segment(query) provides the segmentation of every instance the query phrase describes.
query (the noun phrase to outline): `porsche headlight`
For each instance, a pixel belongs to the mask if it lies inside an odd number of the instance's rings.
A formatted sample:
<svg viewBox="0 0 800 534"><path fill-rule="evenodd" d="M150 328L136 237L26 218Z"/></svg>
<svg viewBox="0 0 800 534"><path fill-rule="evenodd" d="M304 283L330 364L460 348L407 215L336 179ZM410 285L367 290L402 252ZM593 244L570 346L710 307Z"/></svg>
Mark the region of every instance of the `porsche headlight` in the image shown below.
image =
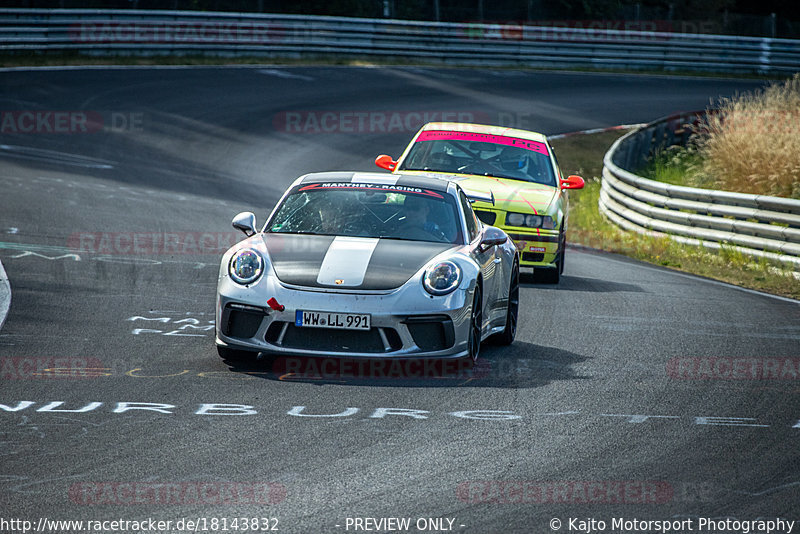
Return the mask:
<svg viewBox="0 0 800 534"><path fill-rule="evenodd" d="M253 249L246 248L236 252L231 258L229 265L229 274L234 281L240 284L245 285L253 283L262 275L264 268L264 261L261 256Z"/></svg>
<svg viewBox="0 0 800 534"><path fill-rule="evenodd" d="M429 267L425 272L423 278L423 284L425 288L430 294L439 296L447 294L455 290L459 285L461 278L461 270L453 261L443 261Z"/></svg>
<svg viewBox="0 0 800 534"><path fill-rule="evenodd" d="M532 214L527 214L512 212L506 214L505 223L510 226L537 228L554 229L555 227L555 220L551 217Z"/></svg>

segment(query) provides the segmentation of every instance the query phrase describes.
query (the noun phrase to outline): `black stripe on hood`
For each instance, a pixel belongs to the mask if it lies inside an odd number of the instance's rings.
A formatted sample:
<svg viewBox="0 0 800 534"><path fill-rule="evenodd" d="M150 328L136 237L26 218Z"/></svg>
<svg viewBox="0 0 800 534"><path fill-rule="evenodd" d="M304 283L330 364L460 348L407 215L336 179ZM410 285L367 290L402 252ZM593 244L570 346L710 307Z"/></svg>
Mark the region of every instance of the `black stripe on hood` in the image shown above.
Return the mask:
<svg viewBox="0 0 800 534"><path fill-rule="evenodd" d="M381 239L374 251L361 289L390 289L400 287L406 282L421 268L435 256L450 248L456 248L454 244L391 239Z"/></svg>
<svg viewBox="0 0 800 534"><path fill-rule="evenodd" d="M345 288L368 290L388 290L400 287L408 280L433 257L450 248L457 248L454 244L391 239L381 239L375 248L367 268L363 283L359 286ZM316 281L325 256L335 237L295 234L265 233L264 238L274 270L281 281L288 284L309 287L340 287L320 284Z"/></svg>
<svg viewBox="0 0 800 534"><path fill-rule="evenodd" d="M326 236L291 234L264 233L264 238L271 261L277 276L284 283L303 286L318 287L317 279L322 262L329 247L334 240L334 236Z"/></svg>

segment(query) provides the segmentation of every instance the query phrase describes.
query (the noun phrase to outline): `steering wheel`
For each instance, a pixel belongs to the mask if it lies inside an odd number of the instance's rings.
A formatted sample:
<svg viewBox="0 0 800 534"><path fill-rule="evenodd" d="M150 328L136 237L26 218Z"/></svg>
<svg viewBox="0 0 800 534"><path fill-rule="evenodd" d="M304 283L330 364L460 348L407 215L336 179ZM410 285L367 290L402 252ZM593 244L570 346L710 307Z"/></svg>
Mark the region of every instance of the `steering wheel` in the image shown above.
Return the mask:
<svg viewBox="0 0 800 534"><path fill-rule="evenodd" d="M478 161L474 160L462 166L457 170L460 172L476 172L480 174L489 173L487 174L494 175L501 171L498 158L491 158L493 159L482 160ZM472 167L475 171L469 171Z"/></svg>
<svg viewBox="0 0 800 534"><path fill-rule="evenodd" d="M434 237L438 241L445 242L449 241L444 231L440 228L438 224L434 223L426 223L423 227L424 231Z"/></svg>
<svg viewBox="0 0 800 534"><path fill-rule="evenodd" d="M402 226L397 233L397 236L402 238L423 241L449 242L449 240L442 230L436 225L429 227L425 227L414 224L416 225Z"/></svg>
<svg viewBox="0 0 800 534"><path fill-rule="evenodd" d="M432 170L444 170L450 172L457 166L456 158L449 154L442 152L437 152L439 153L432 154L429 159L428 166L435 167L437 168Z"/></svg>
<svg viewBox="0 0 800 534"><path fill-rule="evenodd" d="M458 168L458 172L469 173L469 169L473 168L481 172L485 172L486 171L485 167L481 164L477 162L470 162Z"/></svg>

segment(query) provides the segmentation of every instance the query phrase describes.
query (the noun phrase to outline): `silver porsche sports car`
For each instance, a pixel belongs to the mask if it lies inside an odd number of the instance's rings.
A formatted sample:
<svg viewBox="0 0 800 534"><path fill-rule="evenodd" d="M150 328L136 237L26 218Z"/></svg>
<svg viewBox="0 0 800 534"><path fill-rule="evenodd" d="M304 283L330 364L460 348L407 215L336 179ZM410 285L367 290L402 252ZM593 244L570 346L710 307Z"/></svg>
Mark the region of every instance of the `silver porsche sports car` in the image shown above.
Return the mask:
<svg viewBox="0 0 800 534"><path fill-rule="evenodd" d="M502 230L481 223L473 213L470 200L490 201L486 194L465 192L454 182L417 175L331 172L302 175L287 189L259 233L254 213L244 212L234 217L233 226L249 236L223 254L219 273L216 310L216 344L221 357L231 359L253 356L257 353L352 358L478 358L481 343L489 337L500 344L511 344L516 332L519 298L519 261L516 247Z"/></svg>

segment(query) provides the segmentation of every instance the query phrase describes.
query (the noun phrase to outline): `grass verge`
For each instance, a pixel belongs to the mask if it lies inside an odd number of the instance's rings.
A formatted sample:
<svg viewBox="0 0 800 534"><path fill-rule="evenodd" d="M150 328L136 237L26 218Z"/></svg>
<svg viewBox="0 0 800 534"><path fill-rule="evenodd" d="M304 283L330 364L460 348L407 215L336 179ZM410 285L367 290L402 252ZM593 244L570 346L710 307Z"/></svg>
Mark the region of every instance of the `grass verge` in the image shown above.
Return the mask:
<svg viewBox="0 0 800 534"><path fill-rule="evenodd" d="M709 189L716 189L714 181L701 171L703 164L703 158L694 147L686 148L676 145L657 153L644 168L638 169L637 174L646 178L675 185Z"/></svg>
<svg viewBox="0 0 800 534"><path fill-rule="evenodd" d="M717 113L707 114L698 127L699 132L697 145L700 153L703 173L713 178L715 188L753 194L762 194L800 199L800 73L796 73L794 77L781 83L773 83L762 90L736 95L731 98L721 99Z"/></svg>
<svg viewBox="0 0 800 534"><path fill-rule="evenodd" d="M595 134L573 136L551 141L564 174L579 174L586 179L586 188L570 192L570 204L569 227L567 238L569 242L624 255L653 264L773 294L800 299L800 282L789 272L785 271L782 265L743 255L731 249L723 249L718 252L699 247L680 244L668 238L655 238L622 231L600 214L598 207L603 156L613 142L626 132L615 131Z"/></svg>
<svg viewBox="0 0 800 534"><path fill-rule="evenodd" d="M800 74L779 84L774 82L763 90L719 100L717 112L707 114L694 129L696 133L688 147L672 146L658 153L637 173L645 177L670 184L752 194L778 196L800 199Z"/></svg>

